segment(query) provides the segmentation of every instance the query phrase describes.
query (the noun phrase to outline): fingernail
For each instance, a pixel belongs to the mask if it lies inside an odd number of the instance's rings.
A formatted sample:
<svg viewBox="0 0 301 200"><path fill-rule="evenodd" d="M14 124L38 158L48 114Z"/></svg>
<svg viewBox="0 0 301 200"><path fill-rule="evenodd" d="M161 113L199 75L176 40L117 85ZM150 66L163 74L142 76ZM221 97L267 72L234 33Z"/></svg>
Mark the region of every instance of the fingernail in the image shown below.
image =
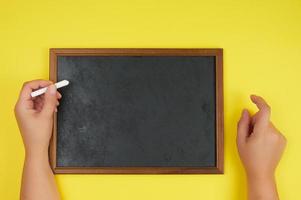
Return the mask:
<svg viewBox="0 0 301 200"><path fill-rule="evenodd" d="M57 92L55 85L50 85L49 88L49 93L52 95L56 95L56 90Z"/></svg>

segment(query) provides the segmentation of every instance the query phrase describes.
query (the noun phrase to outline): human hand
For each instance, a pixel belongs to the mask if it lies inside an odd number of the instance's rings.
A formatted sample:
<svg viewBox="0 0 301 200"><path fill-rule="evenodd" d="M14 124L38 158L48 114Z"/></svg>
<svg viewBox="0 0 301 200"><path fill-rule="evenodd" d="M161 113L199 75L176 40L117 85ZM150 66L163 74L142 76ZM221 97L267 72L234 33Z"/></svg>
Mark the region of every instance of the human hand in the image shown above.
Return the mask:
<svg viewBox="0 0 301 200"><path fill-rule="evenodd" d="M249 179L258 179L256 178L265 179L273 179L275 170L280 160L286 145L286 140L284 136L277 130L270 120L271 109L262 97L252 95L251 98L252 102L255 103L259 110L255 115L251 116L248 111L244 109L241 117L238 124L237 137L237 145L239 154L246 171L246 173Z"/></svg>
<svg viewBox="0 0 301 200"><path fill-rule="evenodd" d="M31 152L35 153L42 152L47 153L48 151L49 142L51 137L53 124L53 113L57 111L57 107L59 104L58 98L59 100L61 98L61 94L57 91L55 86L50 81L42 80L36 80L24 83L23 87L20 93L19 98L15 106L15 114L18 124L23 140L26 152ZM48 87L48 88L45 94L32 98L30 94L34 90L38 89L43 87Z"/></svg>

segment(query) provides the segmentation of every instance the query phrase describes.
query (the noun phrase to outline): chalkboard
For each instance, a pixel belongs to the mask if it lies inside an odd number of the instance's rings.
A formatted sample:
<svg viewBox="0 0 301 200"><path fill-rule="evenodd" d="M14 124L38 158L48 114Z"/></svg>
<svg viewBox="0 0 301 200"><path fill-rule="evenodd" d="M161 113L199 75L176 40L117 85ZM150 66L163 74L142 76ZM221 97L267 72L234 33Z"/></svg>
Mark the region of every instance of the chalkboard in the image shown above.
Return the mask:
<svg viewBox="0 0 301 200"><path fill-rule="evenodd" d="M50 49L50 79L54 81L67 79L71 85L60 90L63 96L57 113L54 117L55 121L50 153L52 167L55 173L223 173L222 82L222 49Z"/></svg>

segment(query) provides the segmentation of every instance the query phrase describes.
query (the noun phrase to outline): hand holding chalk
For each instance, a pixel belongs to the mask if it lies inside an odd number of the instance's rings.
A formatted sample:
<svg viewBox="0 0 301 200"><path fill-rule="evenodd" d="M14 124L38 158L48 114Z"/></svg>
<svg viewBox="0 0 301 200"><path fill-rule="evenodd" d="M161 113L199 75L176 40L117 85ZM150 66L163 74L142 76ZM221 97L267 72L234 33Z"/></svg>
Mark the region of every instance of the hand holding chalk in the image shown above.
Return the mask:
<svg viewBox="0 0 301 200"><path fill-rule="evenodd" d="M47 87L45 87L40 89L39 89L31 93L31 97L35 97L41 95L45 93L47 89ZM69 83L69 81L68 80L64 80L59 82L58 82L53 85L55 85L57 89L68 85Z"/></svg>
<svg viewBox="0 0 301 200"><path fill-rule="evenodd" d="M24 83L17 101L15 105L14 111L20 132L22 136L25 152L24 172L22 182L22 190L21 199L27 198L31 199L36 198L40 199L39 194L32 192L35 190L40 192L42 190L46 191L48 199L59 199L59 195L55 187L55 182L50 180L53 178L53 174L49 166L48 152L49 148L49 143L52 136L54 124L54 113L59 103L61 97L60 93L56 90L56 86L47 80L35 80ZM48 86L48 88L42 99L41 96L33 98L31 96L32 91ZM48 188L44 189L46 184Z"/></svg>

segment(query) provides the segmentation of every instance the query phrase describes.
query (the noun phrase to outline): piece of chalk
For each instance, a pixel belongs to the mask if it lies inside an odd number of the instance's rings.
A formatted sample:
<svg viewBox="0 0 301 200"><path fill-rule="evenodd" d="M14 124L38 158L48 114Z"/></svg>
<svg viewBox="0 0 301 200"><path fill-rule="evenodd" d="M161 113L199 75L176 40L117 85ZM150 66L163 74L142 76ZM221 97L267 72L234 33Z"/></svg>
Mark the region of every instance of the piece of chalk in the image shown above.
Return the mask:
<svg viewBox="0 0 301 200"><path fill-rule="evenodd" d="M45 87L40 89L39 89L31 93L31 97L35 97L41 95L45 93L47 89L47 87ZM69 81L65 80L61 80L63 81L60 81L54 84L55 85L57 89L68 85L69 83Z"/></svg>

